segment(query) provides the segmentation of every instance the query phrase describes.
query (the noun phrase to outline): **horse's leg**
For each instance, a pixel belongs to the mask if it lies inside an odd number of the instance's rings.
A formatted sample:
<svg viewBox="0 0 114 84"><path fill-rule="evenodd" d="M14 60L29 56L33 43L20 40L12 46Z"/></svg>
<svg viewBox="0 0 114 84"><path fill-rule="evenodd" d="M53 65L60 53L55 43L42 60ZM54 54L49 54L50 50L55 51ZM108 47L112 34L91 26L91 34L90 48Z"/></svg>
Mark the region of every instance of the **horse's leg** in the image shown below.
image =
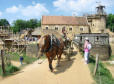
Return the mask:
<svg viewBox="0 0 114 84"><path fill-rule="evenodd" d="M60 65L60 62L61 56L63 52L64 51L61 51L58 57L57 67L61 66Z"/></svg>
<svg viewBox="0 0 114 84"><path fill-rule="evenodd" d="M51 59L49 63L49 67L51 71L52 72L53 72L52 61Z"/></svg>
<svg viewBox="0 0 114 84"><path fill-rule="evenodd" d="M53 72L52 63L52 61L48 55L47 59L48 57L49 67L51 71L52 72Z"/></svg>
<svg viewBox="0 0 114 84"><path fill-rule="evenodd" d="M57 54L57 60L58 58L56 67L59 67L59 56Z"/></svg>

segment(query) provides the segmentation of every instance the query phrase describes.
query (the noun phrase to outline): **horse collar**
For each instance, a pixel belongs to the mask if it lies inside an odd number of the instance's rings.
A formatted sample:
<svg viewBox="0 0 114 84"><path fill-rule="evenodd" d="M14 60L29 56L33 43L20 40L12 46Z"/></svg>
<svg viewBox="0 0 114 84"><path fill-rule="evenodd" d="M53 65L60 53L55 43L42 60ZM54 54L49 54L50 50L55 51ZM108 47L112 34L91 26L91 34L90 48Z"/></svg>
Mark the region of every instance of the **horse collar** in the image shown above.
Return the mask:
<svg viewBox="0 0 114 84"><path fill-rule="evenodd" d="M45 52L51 51L51 50L53 46L52 47L53 43L53 38L51 34L49 43L49 47L48 50L47 48Z"/></svg>

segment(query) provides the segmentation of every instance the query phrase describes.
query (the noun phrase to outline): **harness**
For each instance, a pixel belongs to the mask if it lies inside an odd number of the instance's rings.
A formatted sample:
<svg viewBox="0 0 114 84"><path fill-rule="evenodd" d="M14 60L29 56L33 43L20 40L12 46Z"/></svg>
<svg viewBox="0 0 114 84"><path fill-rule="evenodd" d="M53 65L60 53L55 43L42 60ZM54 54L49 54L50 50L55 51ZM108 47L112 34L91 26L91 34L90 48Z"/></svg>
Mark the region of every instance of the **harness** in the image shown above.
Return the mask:
<svg viewBox="0 0 114 84"><path fill-rule="evenodd" d="M59 47L60 46L60 42L58 38L54 35L52 35L54 34L50 35L50 39L49 43L50 43L48 50L47 48L45 52L51 51L53 47L53 45L57 45Z"/></svg>

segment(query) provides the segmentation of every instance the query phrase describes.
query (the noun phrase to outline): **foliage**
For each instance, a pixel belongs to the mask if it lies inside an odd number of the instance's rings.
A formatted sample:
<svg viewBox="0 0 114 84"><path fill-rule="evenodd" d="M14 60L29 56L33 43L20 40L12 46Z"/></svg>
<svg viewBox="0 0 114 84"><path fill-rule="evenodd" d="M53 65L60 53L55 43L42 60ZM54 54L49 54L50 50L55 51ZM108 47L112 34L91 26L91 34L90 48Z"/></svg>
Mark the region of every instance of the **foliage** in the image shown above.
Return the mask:
<svg viewBox="0 0 114 84"><path fill-rule="evenodd" d="M24 29L28 26L26 26L26 21L22 20L17 20L13 22L13 27L12 28L14 32L21 31L19 30Z"/></svg>
<svg viewBox="0 0 114 84"><path fill-rule="evenodd" d="M6 72L8 73L12 73L20 70L19 69L19 68L15 66L11 65L7 65L6 68Z"/></svg>
<svg viewBox="0 0 114 84"><path fill-rule="evenodd" d="M21 70L19 68L10 64L11 65L6 65L5 68L5 72L7 72L3 75L2 72L1 65L0 68L0 75L4 76L10 75L15 72Z"/></svg>
<svg viewBox="0 0 114 84"><path fill-rule="evenodd" d="M100 60L98 67L98 69L95 76L93 76L97 84L100 84L100 80L101 82L101 84L110 84L114 84L114 79L111 74L109 70L105 67L101 61ZM95 61L91 56L90 58L90 62L89 66L91 73L93 73L95 65ZM100 71L100 76L99 74Z"/></svg>
<svg viewBox="0 0 114 84"><path fill-rule="evenodd" d="M27 21L27 27L30 28L34 29L34 28L38 27L38 23L39 23L37 19L31 19ZM39 24L39 26L40 26L40 25Z"/></svg>
<svg viewBox="0 0 114 84"><path fill-rule="evenodd" d="M0 19L0 26L9 26L10 25L8 21L5 19Z"/></svg>
<svg viewBox="0 0 114 84"><path fill-rule="evenodd" d="M112 31L114 32L114 14L110 14L107 16L106 23L107 28L108 28Z"/></svg>
<svg viewBox="0 0 114 84"><path fill-rule="evenodd" d="M32 19L25 21L27 20L23 20L19 19L13 22L13 26L10 28L15 32L21 32L19 31L27 28L29 28L34 29L34 28L42 26L41 25L41 20L38 21L37 19Z"/></svg>

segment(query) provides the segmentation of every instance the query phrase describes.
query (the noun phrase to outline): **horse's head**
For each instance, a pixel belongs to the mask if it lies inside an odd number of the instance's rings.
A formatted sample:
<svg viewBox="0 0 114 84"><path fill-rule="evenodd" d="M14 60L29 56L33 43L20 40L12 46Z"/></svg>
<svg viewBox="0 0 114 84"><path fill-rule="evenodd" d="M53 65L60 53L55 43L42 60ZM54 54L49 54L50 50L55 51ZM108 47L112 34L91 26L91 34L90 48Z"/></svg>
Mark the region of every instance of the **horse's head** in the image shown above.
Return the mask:
<svg viewBox="0 0 114 84"><path fill-rule="evenodd" d="M51 38L50 40L50 35L45 35L43 36L39 39L38 44L39 50L43 53L47 52L48 48L49 50L50 44Z"/></svg>

